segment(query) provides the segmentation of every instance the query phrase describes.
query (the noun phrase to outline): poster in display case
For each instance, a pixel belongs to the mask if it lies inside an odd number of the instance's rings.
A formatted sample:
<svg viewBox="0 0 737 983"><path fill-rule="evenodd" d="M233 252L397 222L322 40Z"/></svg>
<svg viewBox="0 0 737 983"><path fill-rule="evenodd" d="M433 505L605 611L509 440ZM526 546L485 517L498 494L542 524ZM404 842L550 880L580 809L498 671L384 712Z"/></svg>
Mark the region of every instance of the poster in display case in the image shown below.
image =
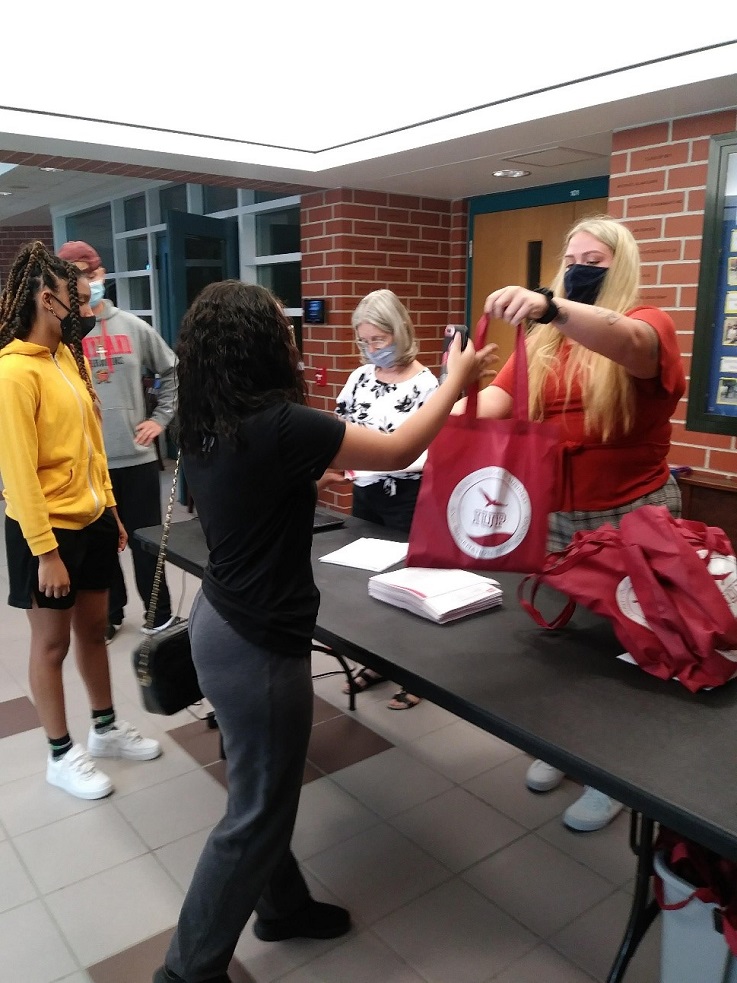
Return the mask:
<svg viewBox="0 0 737 983"><path fill-rule="evenodd" d="M697 299L693 353L686 426L687 430L737 435L737 132L711 138L710 147L700 274Z"/></svg>

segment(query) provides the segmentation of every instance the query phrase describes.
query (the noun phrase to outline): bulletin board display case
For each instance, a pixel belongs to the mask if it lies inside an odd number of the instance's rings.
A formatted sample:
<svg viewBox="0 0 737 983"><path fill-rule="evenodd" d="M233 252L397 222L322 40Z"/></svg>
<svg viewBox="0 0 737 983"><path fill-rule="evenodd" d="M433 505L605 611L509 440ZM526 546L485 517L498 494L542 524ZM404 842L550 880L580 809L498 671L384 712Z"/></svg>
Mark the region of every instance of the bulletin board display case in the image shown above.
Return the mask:
<svg viewBox="0 0 737 983"><path fill-rule="evenodd" d="M692 365L686 426L687 430L737 435L737 132L713 137L710 144L704 228L696 312Z"/></svg>

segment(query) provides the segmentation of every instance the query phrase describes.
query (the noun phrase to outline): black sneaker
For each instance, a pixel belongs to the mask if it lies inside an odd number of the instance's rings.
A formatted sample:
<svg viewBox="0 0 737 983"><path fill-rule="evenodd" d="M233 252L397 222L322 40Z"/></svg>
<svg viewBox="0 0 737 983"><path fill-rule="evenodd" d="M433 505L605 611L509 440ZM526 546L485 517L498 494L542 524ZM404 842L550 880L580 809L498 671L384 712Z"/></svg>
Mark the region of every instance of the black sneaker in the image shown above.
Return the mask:
<svg viewBox="0 0 737 983"><path fill-rule="evenodd" d="M262 941L278 941L296 938L330 939L345 935L351 928L350 913L345 909L335 905L320 902L310 899L305 906L293 915L283 919L264 919L257 917L253 927L254 934Z"/></svg>
<svg viewBox="0 0 737 983"><path fill-rule="evenodd" d="M108 642L112 640L117 633L121 627L121 623L116 623L109 621L107 626L105 634L105 638Z"/></svg>

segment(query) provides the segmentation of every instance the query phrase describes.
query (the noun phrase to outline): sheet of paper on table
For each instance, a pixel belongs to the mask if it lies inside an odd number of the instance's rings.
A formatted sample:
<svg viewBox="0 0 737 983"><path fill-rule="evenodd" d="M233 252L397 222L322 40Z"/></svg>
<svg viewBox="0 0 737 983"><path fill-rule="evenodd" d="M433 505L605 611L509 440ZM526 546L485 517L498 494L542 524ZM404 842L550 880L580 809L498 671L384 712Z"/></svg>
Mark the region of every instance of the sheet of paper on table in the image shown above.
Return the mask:
<svg viewBox="0 0 737 983"><path fill-rule="evenodd" d="M320 561L373 571L382 571L404 560L407 556L408 544L363 537L337 550L320 557Z"/></svg>

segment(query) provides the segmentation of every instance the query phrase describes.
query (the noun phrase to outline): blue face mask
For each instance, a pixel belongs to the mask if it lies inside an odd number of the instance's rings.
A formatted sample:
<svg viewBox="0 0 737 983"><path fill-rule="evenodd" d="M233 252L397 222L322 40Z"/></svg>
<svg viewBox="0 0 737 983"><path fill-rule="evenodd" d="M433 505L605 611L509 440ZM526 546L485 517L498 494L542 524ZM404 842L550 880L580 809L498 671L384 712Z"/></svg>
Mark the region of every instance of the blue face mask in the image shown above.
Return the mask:
<svg viewBox="0 0 737 983"><path fill-rule="evenodd" d="M375 351L366 351L366 358L376 367L382 369L388 369L394 367L396 363L396 345L392 344Z"/></svg>
<svg viewBox="0 0 737 983"><path fill-rule="evenodd" d="M93 308L99 304L103 299L105 295L105 282L101 280L99 281L91 281L90 284L91 295L90 300L90 304Z"/></svg>
<svg viewBox="0 0 737 983"><path fill-rule="evenodd" d="M579 264L575 264L567 268L564 275L564 287L567 299L584 304L594 304L600 291L604 278L608 272L608 268Z"/></svg>

